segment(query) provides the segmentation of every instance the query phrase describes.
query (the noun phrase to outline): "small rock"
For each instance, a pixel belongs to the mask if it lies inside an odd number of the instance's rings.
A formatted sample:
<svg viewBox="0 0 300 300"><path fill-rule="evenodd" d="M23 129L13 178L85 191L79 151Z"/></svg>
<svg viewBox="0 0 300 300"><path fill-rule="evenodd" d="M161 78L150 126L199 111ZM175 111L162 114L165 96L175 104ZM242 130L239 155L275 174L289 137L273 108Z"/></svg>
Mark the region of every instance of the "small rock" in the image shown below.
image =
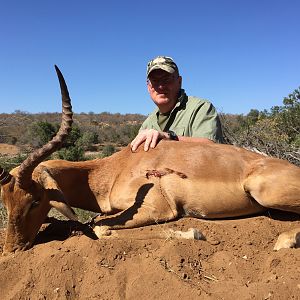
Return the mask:
<svg viewBox="0 0 300 300"><path fill-rule="evenodd" d="M267 282L273 281L278 279L278 276L274 274L273 273L270 277L269 275L269 279L268 277Z"/></svg>
<svg viewBox="0 0 300 300"><path fill-rule="evenodd" d="M272 293L270 291L268 294L264 299L267 300L271 298L272 297Z"/></svg>
<svg viewBox="0 0 300 300"><path fill-rule="evenodd" d="M220 241L216 239L213 239L208 242L212 245L219 245L220 243Z"/></svg>

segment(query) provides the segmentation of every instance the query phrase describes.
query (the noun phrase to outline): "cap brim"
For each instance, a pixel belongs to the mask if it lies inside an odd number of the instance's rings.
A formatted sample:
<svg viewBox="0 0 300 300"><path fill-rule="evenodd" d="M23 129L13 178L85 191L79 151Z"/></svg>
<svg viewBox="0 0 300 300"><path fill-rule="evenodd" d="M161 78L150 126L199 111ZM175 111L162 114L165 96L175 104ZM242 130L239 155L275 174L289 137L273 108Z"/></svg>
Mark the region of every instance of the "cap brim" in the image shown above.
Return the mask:
<svg viewBox="0 0 300 300"><path fill-rule="evenodd" d="M147 76L149 76L149 75L152 71L160 69L165 71L171 74L173 74L175 71L172 67L164 65L158 65L151 67L148 71Z"/></svg>

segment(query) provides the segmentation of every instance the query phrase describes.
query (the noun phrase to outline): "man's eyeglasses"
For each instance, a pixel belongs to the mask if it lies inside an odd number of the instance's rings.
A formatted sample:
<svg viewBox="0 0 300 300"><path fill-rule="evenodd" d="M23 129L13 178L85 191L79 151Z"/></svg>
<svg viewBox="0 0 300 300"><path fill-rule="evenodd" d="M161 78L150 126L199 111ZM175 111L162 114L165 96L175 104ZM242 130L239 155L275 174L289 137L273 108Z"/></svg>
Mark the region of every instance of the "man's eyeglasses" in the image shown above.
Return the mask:
<svg viewBox="0 0 300 300"><path fill-rule="evenodd" d="M158 85L166 85L171 83L175 80L175 76L166 76L168 77L157 78L147 79L147 83L151 85L157 86Z"/></svg>

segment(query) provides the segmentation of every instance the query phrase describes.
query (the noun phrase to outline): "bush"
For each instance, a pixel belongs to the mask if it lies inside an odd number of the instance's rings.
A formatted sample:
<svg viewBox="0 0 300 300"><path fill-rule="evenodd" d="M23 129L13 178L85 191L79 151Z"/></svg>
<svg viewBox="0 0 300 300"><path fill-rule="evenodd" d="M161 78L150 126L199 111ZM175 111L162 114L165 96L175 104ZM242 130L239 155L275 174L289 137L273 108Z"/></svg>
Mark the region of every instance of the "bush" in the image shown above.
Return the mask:
<svg viewBox="0 0 300 300"><path fill-rule="evenodd" d="M40 147L42 146L52 139L58 130L58 124L54 125L48 122L42 121L38 121L40 122L34 122L32 126L30 127L29 132L29 136L30 144L34 146L35 147Z"/></svg>
<svg viewBox="0 0 300 300"><path fill-rule="evenodd" d="M18 166L27 158L27 154L19 154L18 156L12 157L5 157L7 156L0 157L0 166L4 169L9 172L12 169Z"/></svg>
<svg viewBox="0 0 300 300"><path fill-rule="evenodd" d="M80 138L76 141L76 145L80 146L86 151L91 150L93 149L93 145L98 142L98 135L94 132L84 132L81 138Z"/></svg>
<svg viewBox="0 0 300 300"><path fill-rule="evenodd" d="M105 145L102 151L102 157L106 157L111 155L116 152L116 148L113 145L109 144L107 145Z"/></svg>
<svg viewBox="0 0 300 300"><path fill-rule="evenodd" d="M266 111L259 112L256 110L251 110L249 114L245 116L240 116L240 120L231 116L222 115L222 123L224 130L226 142L232 144L256 150L265 154L290 161L290 162L300 166L300 153L299 149L300 143L300 90L298 89L283 100L283 106L275 106L271 108L270 112Z"/></svg>
<svg viewBox="0 0 300 300"><path fill-rule="evenodd" d="M84 155L84 151L82 147L78 146L74 145L76 146L70 146L67 148L62 148L61 150L57 151L58 157L60 159L62 159L70 161L81 161L85 160Z"/></svg>

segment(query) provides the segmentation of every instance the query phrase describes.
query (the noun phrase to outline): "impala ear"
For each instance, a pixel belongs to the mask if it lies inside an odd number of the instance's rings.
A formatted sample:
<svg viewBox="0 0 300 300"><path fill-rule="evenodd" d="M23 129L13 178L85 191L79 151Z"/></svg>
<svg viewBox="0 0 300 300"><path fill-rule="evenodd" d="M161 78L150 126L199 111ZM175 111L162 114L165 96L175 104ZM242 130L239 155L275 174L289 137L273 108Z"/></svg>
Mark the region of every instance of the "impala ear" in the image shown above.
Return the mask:
<svg viewBox="0 0 300 300"><path fill-rule="evenodd" d="M69 219L74 221L78 221L78 218L74 211L69 205L66 201L64 196L62 192L59 188L57 183L46 169L44 169L41 173L40 178L40 182L43 187L44 187L45 191L47 194L47 199L49 199L49 202L50 206L51 206L57 210L62 214Z"/></svg>
<svg viewBox="0 0 300 300"><path fill-rule="evenodd" d="M66 203L63 195L61 191L59 190L47 190L48 197L50 206L51 206L57 210L62 214L69 219L74 221L78 221L78 218L73 209Z"/></svg>
<svg viewBox="0 0 300 300"><path fill-rule="evenodd" d="M63 215L69 219L73 221L78 221L78 217L75 213L73 209L65 203L64 202L60 202L52 200L49 203L49 204Z"/></svg>

